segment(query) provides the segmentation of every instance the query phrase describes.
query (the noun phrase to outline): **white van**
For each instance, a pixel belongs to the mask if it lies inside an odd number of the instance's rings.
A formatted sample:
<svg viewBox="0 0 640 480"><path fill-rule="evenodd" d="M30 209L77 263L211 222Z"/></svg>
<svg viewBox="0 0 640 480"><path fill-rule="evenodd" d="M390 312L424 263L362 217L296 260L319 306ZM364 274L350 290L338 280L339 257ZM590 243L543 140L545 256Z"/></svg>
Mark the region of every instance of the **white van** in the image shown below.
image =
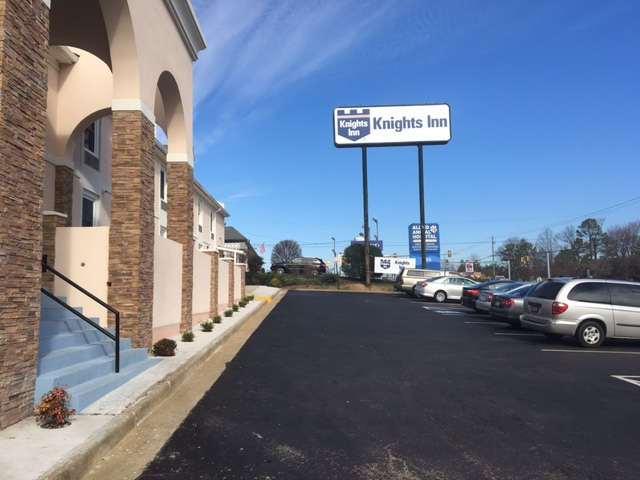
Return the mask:
<svg viewBox="0 0 640 480"><path fill-rule="evenodd" d="M407 293L415 295L414 288L418 282L428 279L447 275L447 272L437 270L433 270L409 268L403 268L396 278L396 281L393 288L398 291L403 291Z"/></svg>

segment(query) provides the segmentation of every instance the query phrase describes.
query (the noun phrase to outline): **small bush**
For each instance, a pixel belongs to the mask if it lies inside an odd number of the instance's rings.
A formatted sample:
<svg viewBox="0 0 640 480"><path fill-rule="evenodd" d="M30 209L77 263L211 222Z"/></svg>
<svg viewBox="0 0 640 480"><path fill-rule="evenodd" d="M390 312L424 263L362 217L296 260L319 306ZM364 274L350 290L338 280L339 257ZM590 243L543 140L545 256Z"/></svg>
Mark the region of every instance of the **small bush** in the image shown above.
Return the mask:
<svg viewBox="0 0 640 480"><path fill-rule="evenodd" d="M277 277L273 277L270 282L270 286L274 287L275 288L279 288L283 286L283 283L281 279Z"/></svg>
<svg viewBox="0 0 640 480"><path fill-rule="evenodd" d="M40 403L35 410L35 414L37 422L42 428L60 428L70 424L70 418L75 414L75 410L69 408L70 395L64 388L56 387L43 396Z"/></svg>
<svg viewBox="0 0 640 480"><path fill-rule="evenodd" d="M224 316L227 317L231 317L233 314L233 310L227 310L224 312Z"/></svg>
<svg viewBox="0 0 640 480"><path fill-rule="evenodd" d="M182 341L185 342L193 342L195 337L193 332L191 331L185 331L182 335Z"/></svg>
<svg viewBox="0 0 640 480"><path fill-rule="evenodd" d="M213 322L216 323L221 323L222 319L221 316L217 315L213 318Z"/></svg>
<svg viewBox="0 0 640 480"><path fill-rule="evenodd" d="M319 278L320 283L325 284L335 284L337 280L337 275L336 275L332 273L324 273L326 274L322 274Z"/></svg>
<svg viewBox="0 0 640 480"><path fill-rule="evenodd" d="M239 303L239 307L242 308L244 308L247 304L247 302L243 300L242 299Z"/></svg>
<svg viewBox="0 0 640 480"><path fill-rule="evenodd" d="M165 338L160 340L153 345L152 351L153 355L163 357L171 356L175 356L175 350L178 344L173 340Z"/></svg>
<svg viewBox="0 0 640 480"><path fill-rule="evenodd" d="M239 306L236 304L235 303L232 307L232 309L235 313L236 312L239 310Z"/></svg>
<svg viewBox="0 0 640 480"><path fill-rule="evenodd" d="M203 332L211 332L213 329L214 325L213 321L205 321L207 322L202 322L200 325Z"/></svg>
<svg viewBox="0 0 640 480"><path fill-rule="evenodd" d="M246 297L246 301L248 302L253 301L255 297L252 295L250 295Z"/></svg>

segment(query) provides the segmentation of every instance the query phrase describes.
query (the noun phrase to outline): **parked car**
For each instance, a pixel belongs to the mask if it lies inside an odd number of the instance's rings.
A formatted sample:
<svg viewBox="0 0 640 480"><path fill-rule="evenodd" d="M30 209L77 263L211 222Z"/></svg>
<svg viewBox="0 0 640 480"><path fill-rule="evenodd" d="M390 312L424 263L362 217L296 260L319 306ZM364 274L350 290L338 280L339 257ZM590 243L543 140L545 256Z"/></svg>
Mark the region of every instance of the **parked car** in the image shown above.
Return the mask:
<svg viewBox="0 0 640 480"><path fill-rule="evenodd" d="M481 294L482 291L493 291L502 285L515 283L510 280L492 280L469 287L463 287L462 300L462 304L467 307L476 310L476 302Z"/></svg>
<svg viewBox="0 0 640 480"><path fill-rule="evenodd" d="M493 297L490 310L491 315L497 319L506 321L515 326L520 326L520 318L524 311L524 298L536 288L537 284L525 284L510 292L496 293Z"/></svg>
<svg viewBox="0 0 640 480"><path fill-rule="evenodd" d="M442 276L442 271L419 269L403 268L397 276L394 286L394 290L403 291L410 294L415 294L414 288L418 282L437 277Z"/></svg>
<svg viewBox="0 0 640 480"><path fill-rule="evenodd" d="M481 289L480 294L476 300L475 307L477 311L488 313L490 311L493 298L497 293L509 293L521 287L524 284L520 282L509 282L499 285L492 289Z"/></svg>
<svg viewBox="0 0 640 480"><path fill-rule="evenodd" d="M315 257L298 257L288 262L276 263L271 266L271 271L278 274L283 274L310 275L314 276L319 274L323 274L327 272L327 267L322 259Z"/></svg>
<svg viewBox="0 0 640 480"><path fill-rule="evenodd" d="M522 326L539 331L551 336L575 336L581 346L593 348L601 345L606 338L640 338L640 283L611 280L585 279L551 279L541 283L524 301L524 311L521 320Z"/></svg>
<svg viewBox="0 0 640 480"><path fill-rule="evenodd" d="M419 281L414 288L415 295L420 298L425 298L434 300L439 303L443 303L447 300L461 300L463 287L467 286L470 287L478 284L477 282L460 276L441 276L427 280Z"/></svg>

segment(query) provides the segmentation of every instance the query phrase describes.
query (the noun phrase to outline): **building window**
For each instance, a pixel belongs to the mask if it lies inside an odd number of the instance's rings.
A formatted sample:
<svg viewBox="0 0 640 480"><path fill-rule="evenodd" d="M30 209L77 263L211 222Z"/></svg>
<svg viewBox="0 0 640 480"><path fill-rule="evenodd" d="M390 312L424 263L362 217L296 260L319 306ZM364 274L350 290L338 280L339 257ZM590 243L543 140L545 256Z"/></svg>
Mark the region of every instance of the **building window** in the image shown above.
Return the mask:
<svg viewBox="0 0 640 480"><path fill-rule="evenodd" d="M166 172L164 168L160 168L160 205L162 210L167 211L167 189Z"/></svg>
<svg viewBox="0 0 640 480"><path fill-rule="evenodd" d="M82 200L82 227L91 227L95 226L96 221L96 207L97 195L87 190L84 190Z"/></svg>
<svg viewBox="0 0 640 480"><path fill-rule="evenodd" d="M210 212L210 238L213 239L215 238L214 229L214 213L212 209Z"/></svg>
<svg viewBox="0 0 640 480"><path fill-rule="evenodd" d="M88 126L84 131L83 145L84 155L84 163L88 166L96 170L100 171L100 157L99 152L100 140L99 136L100 130L100 126L99 121L95 121Z"/></svg>
<svg viewBox="0 0 640 480"><path fill-rule="evenodd" d="M201 232L203 231L203 217L201 207L201 203L199 199L198 198L197 205L197 209L198 227L198 231Z"/></svg>

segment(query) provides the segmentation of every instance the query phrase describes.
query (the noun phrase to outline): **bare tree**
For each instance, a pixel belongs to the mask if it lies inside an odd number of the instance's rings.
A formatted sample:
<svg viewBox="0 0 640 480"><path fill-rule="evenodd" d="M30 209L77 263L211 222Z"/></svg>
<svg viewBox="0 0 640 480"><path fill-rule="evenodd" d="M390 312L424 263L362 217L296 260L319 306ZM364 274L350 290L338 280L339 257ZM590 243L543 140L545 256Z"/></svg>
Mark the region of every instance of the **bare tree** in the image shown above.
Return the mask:
<svg viewBox="0 0 640 480"><path fill-rule="evenodd" d="M539 252L552 252L552 254L557 251L559 247L557 237L551 229L547 227L547 228L540 233L537 239L535 244L536 248Z"/></svg>
<svg viewBox="0 0 640 480"><path fill-rule="evenodd" d="M607 233L606 246L606 254L608 258L626 258L638 253L640 246L640 220L623 225L610 228Z"/></svg>
<svg viewBox="0 0 640 480"><path fill-rule="evenodd" d="M571 250L575 249L576 245L577 236L576 235L576 227L573 225L568 226L556 235L557 241L561 243L564 249Z"/></svg>
<svg viewBox="0 0 640 480"><path fill-rule="evenodd" d="M301 257L302 253L300 246L295 240L282 240L275 245L272 251L271 260L272 264L283 263L287 263L297 257Z"/></svg>

